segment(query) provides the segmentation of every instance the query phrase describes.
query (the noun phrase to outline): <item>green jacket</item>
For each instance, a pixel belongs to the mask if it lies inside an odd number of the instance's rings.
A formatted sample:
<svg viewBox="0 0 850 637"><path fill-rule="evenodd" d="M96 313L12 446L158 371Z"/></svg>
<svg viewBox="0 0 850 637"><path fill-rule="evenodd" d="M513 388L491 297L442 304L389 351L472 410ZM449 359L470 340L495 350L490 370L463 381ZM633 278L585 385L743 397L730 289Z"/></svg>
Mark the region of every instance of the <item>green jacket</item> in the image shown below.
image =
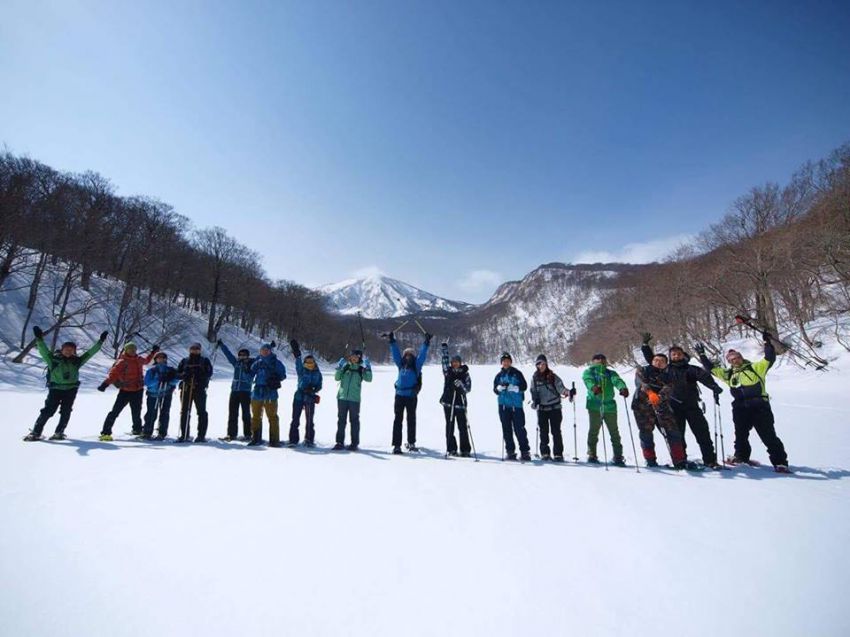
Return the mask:
<svg viewBox="0 0 850 637"><path fill-rule="evenodd" d="M36 338L36 344L39 354L47 365L47 383L48 387L61 390L76 388L80 385L79 376L79 368L94 356L102 348L102 342L98 340L92 347L81 356L74 356L67 358L58 353L51 352L42 338Z"/></svg>
<svg viewBox="0 0 850 637"><path fill-rule="evenodd" d="M361 398L361 388L362 382L372 382L372 372L371 367L368 362L364 365L356 364L352 364L341 359L335 372L335 380L341 383L336 397L341 400L360 402Z"/></svg>
<svg viewBox="0 0 850 637"><path fill-rule="evenodd" d="M592 365L583 372L582 378L588 391L586 403L586 408L590 411L598 412L601 405L605 413L617 413L617 408L615 397L615 390L626 389L626 384L614 370L602 365ZM592 392L593 386L600 386L603 391L600 398Z"/></svg>

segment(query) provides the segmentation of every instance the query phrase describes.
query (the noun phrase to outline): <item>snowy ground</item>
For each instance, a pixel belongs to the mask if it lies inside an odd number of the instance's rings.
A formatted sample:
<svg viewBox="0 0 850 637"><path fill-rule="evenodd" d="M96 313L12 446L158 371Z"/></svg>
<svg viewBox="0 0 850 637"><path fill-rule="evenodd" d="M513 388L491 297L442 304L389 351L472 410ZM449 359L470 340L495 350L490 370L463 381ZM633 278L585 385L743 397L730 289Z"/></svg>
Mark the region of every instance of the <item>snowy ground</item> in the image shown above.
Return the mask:
<svg viewBox="0 0 850 637"><path fill-rule="evenodd" d="M501 440L491 383L496 367L473 368L472 425L480 460L443 460L444 441L437 368L427 368L420 404L419 442L428 449L422 456L389 456L393 371L382 367L364 391L362 453L330 454L336 420L331 377L318 413L318 450L254 449L220 443L183 447L129 441L129 413L116 424L117 442L99 443L96 435L115 393L81 392L65 443L21 443L44 398L39 391L0 391L0 529L0 635L385 635L644 634L713 635L734 630L735 635L850 635L850 612L843 602L850 565L850 443L847 370L820 374L781 368L770 379L779 428L797 474L782 477L765 468L693 475L576 465L508 464L500 462ZM210 389L211 436L223 436L228 385L217 380ZM727 393L724 397L727 453L733 440ZM282 409L285 432L293 383L287 380ZM586 431L586 414L579 408L579 450ZM557 369L567 382L579 379L578 370ZM567 418L568 455L572 455L572 413ZM766 461L765 449L755 440L754 457ZM629 461L633 462L622 412L621 423Z"/></svg>

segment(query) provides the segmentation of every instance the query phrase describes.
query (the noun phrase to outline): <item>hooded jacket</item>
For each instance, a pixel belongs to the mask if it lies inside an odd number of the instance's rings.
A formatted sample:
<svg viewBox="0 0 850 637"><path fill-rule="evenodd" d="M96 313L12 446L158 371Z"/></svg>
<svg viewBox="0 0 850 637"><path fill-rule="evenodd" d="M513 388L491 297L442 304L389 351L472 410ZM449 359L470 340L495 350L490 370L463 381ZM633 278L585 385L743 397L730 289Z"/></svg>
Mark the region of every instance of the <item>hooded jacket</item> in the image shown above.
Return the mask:
<svg viewBox="0 0 850 637"><path fill-rule="evenodd" d="M522 373L517 369L512 366L507 369L502 369L496 374L493 384L493 390L498 396L498 405L502 407L515 409L517 408L522 409L524 398L524 393L528 387L527 382ZM503 391L498 390L503 386Z"/></svg>
<svg viewBox="0 0 850 637"><path fill-rule="evenodd" d="M173 392L179 381L177 370L166 363L155 364L146 371L144 381L148 396L157 397L161 395L168 395Z"/></svg>
<svg viewBox="0 0 850 637"><path fill-rule="evenodd" d="M281 382L286 379L286 370L284 365L273 352L266 356L261 355L256 358L251 366L254 373L254 386L251 398L253 400L270 401L276 401L278 398L278 389L269 386L269 382L272 377L276 375Z"/></svg>
<svg viewBox="0 0 850 637"><path fill-rule="evenodd" d="M315 396L322 389L323 381L323 377L317 362L313 370L307 370L303 363L302 358L299 354L295 359L297 378L297 388L294 399L302 402L306 399L315 402Z"/></svg>
<svg viewBox="0 0 850 637"><path fill-rule="evenodd" d="M246 359L240 359L234 355L224 343L221 343L221 350L234 369L231 387L232 392L251 392L254 375L252 368L255 359L250 357Z"/></svg>
<svg viewBox="0 0 850 637"><path fill-rule="evenodd" d="M583 373L582 379L588 391L586 402L586 410L599 412L601 407L605 413L616 413L617 407L614 395L614 390L620 390L628 388L616 371L600 364L590 365ZM593 386L599 386L602 390L601 396L596 395L592 392Z"/></svg>
<svg viewBox="0 0 850 637"><path fill-rule="evenodd" d="M419 378L422 368L427 358L427 354L429 349L429 344L425 341L421 346L418 354L414 359L410 360L402 356L397 342L394 341L390 343L390 347L393 360L398 369L398 376L395 383L396 395L406 397L415 396L418 394Z"/></svg>
<svg viewBox="0 0 850 637"><path fill-rule="evenodd" d="M42 338L36 338L37 349L42 359L47 364L47 386L52 389L65 390L76 388L80 385L79 376L79 369L101 349L103 343L99 340L81 356L64 357L59 353L51 352Z"/></svg>
<svg viewBox="0 0 850 637"><path fill-rule="evenodd" d="M766 376L776 359L776 352L773 344L769 342L764 344L764 358L754 363L745 359L741 366L725 368L719 365L715 366L704 354L700 358L705 369L724 382L730 387L730 392L733 398L733 404L747 407L759 405L769 402L769 395L766 390Z"/></svg>
<svg viewBox="0 0 850 637"><path fill-rule="evenodd" d="M336 381L340 383L337 395L338 400L357 402L361 402L361 388L363 382L371 382L373 377L372 369L368 359L360 363L350 363L345 358L341 358L338 362L334 377Z"/></svg>
<svg viewBox="0 0 850 637"><path fill-rule="evenodd" d="M542 373L536 371L533 375L530 390L532 403L537 406L538 411L545 411L560 410L562 407L562 395L568 391L564 385L562 379L550 369L547 367L546 371Z"/></svg>
<svg viewBox="0 0 850 637"><path fill-rule="evenodd" d="M472 387L467 364L462 364L456 369L451 366L450 359L447 352L444 352L441 361L444 378L444 388L440 400L441 405L451 407L453 403L456 410L462 410L466 408L466 394L470 392ZM461 387L457 387L455 383L458 379L461 383Z"/></svg>
<svg viewBox="0 0 850 637"><path fill-rule="evenodd" d="M718 387L710 372L702 368L689 363L690 359L687 355L683 361L670 362L666 370L671 384L671 398L673 402L692 407L697 406L699 398L698 382L702 384L713 391ZM641 350L647 363L651 364L652 360L655 355L652 349L647 345L643 345Z"/></svg>
<svg viewBox="0 0 850 637"><path fill-rule="evenodd" d="M130 354L123 352L119 357L110 370L106 379L106 384L114 384L120 391L129 392L135 392L144 390L144 366L150 363L154 355L154 351L143 357L137 354Z"/></svg>

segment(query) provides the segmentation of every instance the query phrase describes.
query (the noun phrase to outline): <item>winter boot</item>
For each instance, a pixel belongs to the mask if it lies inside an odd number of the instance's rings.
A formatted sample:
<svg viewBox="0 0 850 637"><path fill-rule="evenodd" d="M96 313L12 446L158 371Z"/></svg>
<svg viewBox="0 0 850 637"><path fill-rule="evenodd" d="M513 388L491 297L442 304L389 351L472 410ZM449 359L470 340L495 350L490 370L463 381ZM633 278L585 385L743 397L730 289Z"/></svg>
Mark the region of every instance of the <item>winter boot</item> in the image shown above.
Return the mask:
<svg viewBox="0 0 850 637"><path fill-rule="evenodd" d="M647 459L645 462L645 466L649 468L657 468L659 465L656 459Z"/></svg>
<svg viewBox="0 0 850 637"><path fill-rule="evenodd" d="M564 461L564 456L562 455L555 455L553 458L554 462L559 463L563 463Z"/></svg>
<svg viewBox="0 0 850 637"><path fill-rule="evenodd" d="M309 448L314 448L316 443L312 440L304 440L303 445L304 447Z"/></svg>
<svg viewBox="0 0 850 637"><path fill-rule="evenodd" d="M113 441L113 438L111 434L101 434L99 437L99 441L105 442L109 442Z"/></svg>
<svg viewBox="0 0 850 637"><path fill-rule="evenodd" d="M219 441L226 442L231 442L235 439L229 436L225 436L223 437L218 438Z"/></svg>
<svg viewBox="0 0 850 637"><path fill-rule="evenodd" d="M521 453L520 459L523 461L531 461L531 457L530 452L526 451Z"/></svg>
<svg viewBox="0 0 850 637"><path fill-rule="evenodd" d="M505 460L512 461L516 461L517 459L517 454L515 453L507 453L505 457Z"/></svg>
<svg viewBox="0 0 850 637"><path fill-rule="evenodd" d="M351 444L346 447L346 449L349 451L355 452L359 449L358 445L352 444Z"/></svg>
<svg viewBox="0 0 850 637"><path fill-rule="evenodd" d="M262 439L256 438L257 437L252 437L246 446L261 446L263 442Z"/></svg>
<svg viewBox="0 0 850 637"><path fill-rule="evenodd" d="M196 443L206 443L207 441L207 439L203 436L197 436L194 440L193 442Z"/></svg>
<svg viewBox="0 0 850 637"><path fill-rule="evenodd" d="M345 449L345 446L341 443L336 443L332 449L332 450L336 451L340 451Z"/></svg>
<svg viewBox="0 0 850 637"><path fill-rule="evenodd" d="M175 444L179 444L188 443L189 439L185 436L181 436L177 438L174 441Z"/></svg>
<svg viewBox="0 0 850 637"><path fill-rule="evenodd" d="M678 470L697 471L702 470L697 463L690 461L682 461L673 465L674 469Z"/></svg>
<svg viewBox="0 0 850 637"><path fill-rule="evenodd" d="M545 454L541 454L541 460L546 461L550 461L551 459L551 455L548 453L543 453Z"/></svg>
<svg viewBox="0 0 850 637"><path fill-rule="evenodd" d="M447 451L447 456L453 457L457 457L458 456L458 452L454 450L451 450Z"/></svg>
<svg viewBox="0 0 850 637"><path fill-rule="evenodd" d="M403 452L399 446L395 446L397 447L394 447L392 453L395 455L403 455Z"/></svg>
<svg viewBox="0 0 850 637"><path fill-rule="evenodd" d="M139 440L143 440L147 441L152 440L153 437L152 434L147 434L145 433L138 437Z"/></svg>
<svg viewBox="0 0 850 637"><path fill-rule="evenodd" d="M465 451L460 453L460 457L464 458L468 458L471 457L471 453L467 451Z"/></svg>
<svg viewBox="0 0 850 637"><path fill-rule="evenodd" d="M37 441L42 439L42 436L31 432L26 436L22 439L25 441Z"/></svg>
<svg viewBox="0 0 850 637"><path fill-rule="evenodd" d="M54 434L50 436L49 440L55 440L57 441L66 440L67 436L62 432L55 432Z"/></svg>
<svg viewBox="0 0 850 637"><path fill-rule="evenodd" d="M271 441L268 443L268 447L275 448L279 448L283 445L278 441ZM290 446L294 446L292 445L287 445Z"/></svg>
<svg viewBox="0 0 850 637"><path fill-rule="evenodd" d="M612 459L612 465L621 467L625 467L626 465L625 460L623 456L614 456Z"/></svg>
<svg viewBox="0 0 850 637"><path fill-rule="evenodd" d="M600 464L600 462L597 456L588 456L586 462L589 464Z"/></svg>
<svg viewBox="0 0 850 637"><path fill-rule="evenodd" d="M787 465L776 465L774 468L775 472L778 473L787 474L791 474L792 472Z"/></svg>

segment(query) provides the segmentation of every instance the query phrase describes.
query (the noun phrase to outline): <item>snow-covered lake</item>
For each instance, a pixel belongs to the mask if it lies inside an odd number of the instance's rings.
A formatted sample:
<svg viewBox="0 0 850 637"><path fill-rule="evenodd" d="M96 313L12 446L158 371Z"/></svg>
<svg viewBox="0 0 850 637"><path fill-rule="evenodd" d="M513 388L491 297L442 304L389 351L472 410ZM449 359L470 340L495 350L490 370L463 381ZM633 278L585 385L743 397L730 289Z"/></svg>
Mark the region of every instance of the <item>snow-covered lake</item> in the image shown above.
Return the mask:
<svg viewBox="0 0 850 637"><path fill-rule="evenodd" d="M620 422L629 468L500 462L501 434L491 386L496 367L472 367L471 424L480 461L443 459L445 444L438 367L426 368L419 410L419 443L427 449L422 455L390 456L394 369L377 367L373 384L364 387L361 453L331 453L336 422L335 385L330 376L317 415L317 449L250 449L239 443L180 446L132 442L127 411L115 426L116 442L99 443L96 436L115 393L81 392L68 431L72 439L61 443L21 443L44 399L37 391L0 391L0 534L0 635L518 635L714 635L733 631L737 635L847 636L850 632L850 611L844 604L850 538L850 358L844 357L828 375L782 367L768 378L778 423L795 475L780 477L767 468L693 474L643 470L637 475L621 403ZM218 380L210 388L210 438L224 435L229 383ZM293 381L284 382L281 429L287 435ZM722 399L727 454L731 453L733 430L727 392ZM587 419L580 390L578 416L579 454L582 458ZM573 456L572 411L565 412L566 455ZM558 367L565 382L579 381L580 370ZM753 433L754 458L767 462L766 452ZM534 413L527 409L529 438L534 441ZM660 460L669 461L661 439L657 436Z"/></svg>

